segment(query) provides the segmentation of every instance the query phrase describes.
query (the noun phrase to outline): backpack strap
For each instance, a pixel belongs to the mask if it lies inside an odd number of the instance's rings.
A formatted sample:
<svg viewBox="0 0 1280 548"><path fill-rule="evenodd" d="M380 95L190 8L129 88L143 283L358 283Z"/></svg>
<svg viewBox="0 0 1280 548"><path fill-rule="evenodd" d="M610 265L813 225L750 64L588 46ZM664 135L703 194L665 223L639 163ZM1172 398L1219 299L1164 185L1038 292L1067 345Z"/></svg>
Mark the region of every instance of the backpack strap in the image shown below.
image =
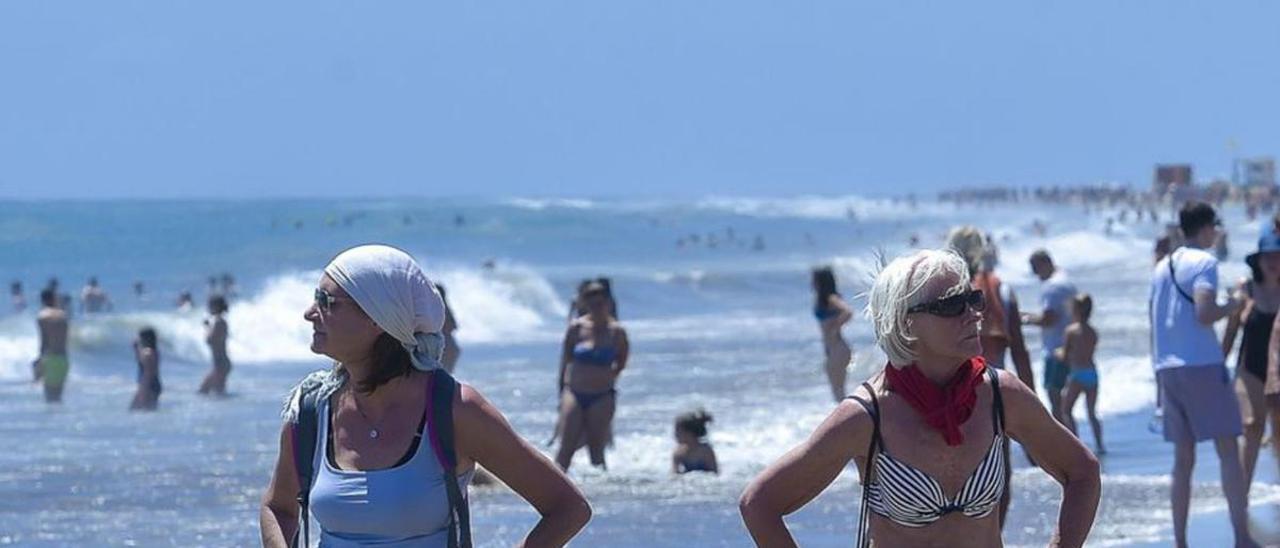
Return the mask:
<svg viewBox="0 0 1280 548"><path fill-rule="evenodd" d="M866 410L873 420L873 434L868 448L866 464L866 477L862 478L863 490L858 527L858 539L856 545L861 548L870 547L869 526L869 508L866 488L870 483L874 468L874 457L879 448L880 432L880 424L878 404L878 400L871 385L865 381L862 386L866 389L870 398L870 402L856 395L847 396L857 402Z"/></svg>
<svg viewBox="0 0 1280 548"><path fill-rule="evenodd" d="M291 429L291 440L299 490L296 498L300 508L299 516L300 526L293 539L293 546L309 547L309 499L314 470L314 460L317 442L318 420L318 386L314 386L300 393L299 414Z"/></svg>
<svg viewBox="0 0 1280 548"><path fill-rule="evenodd" d="M430 375L428 382L428 397L432 420L428 421L430 443L441 467L449 503L449 529L448 544L449 548L471 548L472 544L469 523L469 509L468 502L458 483L455 470L457 462L454 441L453 408L454 397L458 384L444 369L436 369Z"/></svg>

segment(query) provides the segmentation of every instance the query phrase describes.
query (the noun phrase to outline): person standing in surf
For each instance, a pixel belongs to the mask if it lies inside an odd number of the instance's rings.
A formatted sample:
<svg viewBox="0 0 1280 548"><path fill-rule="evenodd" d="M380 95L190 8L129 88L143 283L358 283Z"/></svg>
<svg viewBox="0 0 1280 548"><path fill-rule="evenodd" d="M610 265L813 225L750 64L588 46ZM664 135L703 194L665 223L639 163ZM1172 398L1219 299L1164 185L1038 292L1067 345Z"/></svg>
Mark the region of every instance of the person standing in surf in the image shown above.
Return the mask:
<svg viewBox="0 0 1280 548"><path fill-rule="evenodd" d="M824 368L834 400L838 402L846 396L846 382L849 364L852 358L852 350L842 336L841 329L853 316L852 310L837 290L834 272L830 267L821 267L813 270L811 283L815 296L813 314L818 323L824 351Z"/></svg>
<svg viewBox="0 0 1280 548"><path fill-rule="evenodd" d="M198 393L204 395L225 396L227 392L226 386L231 367L231 362L227 353L227 343L229 335L229 330L225 315L228 310L226 298L218 293L208 299L208 310L210 315L204 322L206 335L205 339L211 353L212 361L212 368L200 386Z"/></svg>
<svg viewBox="0 0 1280 548"><path fill-rule="evenodd" d="M587 313L573 320L566 331L563 341L558 384L560 388L559 445L556 461L563 470L568 470L574 455L585 441L592 465L606 469L605 449L610 441L617 394L616 384L629 359L629 344L626 331L610 312L611 299L605 286L598 281L592 281L584 285L579 298Z"/></svg>

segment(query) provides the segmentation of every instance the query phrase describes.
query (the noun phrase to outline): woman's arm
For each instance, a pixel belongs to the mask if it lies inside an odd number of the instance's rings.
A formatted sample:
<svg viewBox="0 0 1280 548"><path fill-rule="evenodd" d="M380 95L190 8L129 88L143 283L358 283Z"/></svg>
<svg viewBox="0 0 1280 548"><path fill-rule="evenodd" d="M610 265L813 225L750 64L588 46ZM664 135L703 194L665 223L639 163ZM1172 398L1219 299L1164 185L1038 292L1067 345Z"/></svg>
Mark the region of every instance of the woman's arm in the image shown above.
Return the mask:
<svg viewBox="0 0 1280 548"><path fill-rule="evenodd" d="M1232 314L1228 316L1228 321L1224 333L1222 343L1222 351L1224 358L1229 358L1243 320L1250 313L1253 303L1253 299L1247 298L1240 314ZM1243 280L1239 286L1238 291L1243 292L1248 283ZM1243 346L1240 352L1244 352ZM1242 361L1243 356L1239 357Z"/></svg>
<svg viewBox="0 0 1280 548"><path fill-rule="evenodd" d="M1004 415L1008 433L1023 445L1033 461L1063 485L1063 499L1059 510L1058 527L1051 546L1078 547L1083 545L1093 524L1100 496L1100 475L1098 461L1090 451L1060 423L1049 415L1034 393L1010 374L1002 371L999 375L1001 393L1005 409Z"/></svg>
<svg viewBox="0 0 1280 548"><path fill-rule="evenodd" d="M1010 290L1009 309L1006 315L1009 321L1009 345L1010 357L1015 366L1018 378L1028 387L1034 387L1034 375L1032 371L1029 353L1026 347L1022 329L1022 321L1016 295Z"/></svg>
<svg viewBox="0 0 1280 548"><path fill-rule="evenodd" d="M1266 382L1264 386L1264 393L1268 395L1280 395L1280 315L1278 315L1276 320L1273 324L1268 347L1268 366Z"/></svg>
<svg viewBox="0 0 1280 548"><path fill-rule="evenodd" d="M289 548L291 540L298 530L299 516L299 506L297 498L299 488L290 433L291 425L286 422L281 432L280 449L274 473L264 494L260 511L260 521L261 537L264 548Z"/></svg>
<svg viewBox="0 0 1280 548"><path fill-rule="evenodd" d="M616 349L614 369L614 378L619 377L622 371L626 368L629 357L629 340L625 329L617 326L616 341Z"/></svg>
<svg viewBox="0 0 1280 548"><path fill-rule="evenodd" d="M462 468L464 459L480 464L532 505L543 516L524 539L522 546L563 546L586 525L591 516L591 509L584 496L556 466L515 432L500 412L477 391L470 386L462 385L460 397L454 403L455 440Z"/></svg>
<svg viewBox="0 0 1280 548"><path fill-rule="evenodd" d="M860 405L845 399L805 442L793 449L767 468L749 484L740 499L740 511L747 528L758 546L796 546L783 520L784 516L797 510L818 495L834 480L849 461L855 457L858 447L867 447L871 433L871 419Z"/></svg>
<svg viewBox="0 0 1280 548"><path fill-rule="evenodd" d="M828 299L830 306L838 310L838 314L829 321L834 322L836 326L842 326L851 320L854 315L854 313L848 304L838 295L831 295Z"/></svg>
<svg viewBox="0 0 1280 548"><path fill-rule="evenodd" d="M567 367L571 363L573 346L577 343L577 337L578 327L576 322L572 322L566 331L562 344L562 352L559 365L558 380L556 394L561 394L566 384Z"/></svg>

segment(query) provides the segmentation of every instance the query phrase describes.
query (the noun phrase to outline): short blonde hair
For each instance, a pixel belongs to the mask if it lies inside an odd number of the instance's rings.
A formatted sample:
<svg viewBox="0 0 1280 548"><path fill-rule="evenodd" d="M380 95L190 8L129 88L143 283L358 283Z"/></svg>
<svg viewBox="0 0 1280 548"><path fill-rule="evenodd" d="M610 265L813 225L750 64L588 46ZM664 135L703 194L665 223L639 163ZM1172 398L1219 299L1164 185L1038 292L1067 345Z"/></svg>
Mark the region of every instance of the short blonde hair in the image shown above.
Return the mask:
<svg viewBox="0 0 1280 548"><path fill-rule="evenodd" d="M896 259L886 265L877 275L868 297L866 316L872 324L877 344L895 367L905 367L916 362L916 353L912 347L917 338L911 334L907 311L910 307L966 289L970 283L969 270L965 260L952 249L939 250L922 250ZM959 282L939 294L925 294L933 282L944 277L955 277Z"/></svg>

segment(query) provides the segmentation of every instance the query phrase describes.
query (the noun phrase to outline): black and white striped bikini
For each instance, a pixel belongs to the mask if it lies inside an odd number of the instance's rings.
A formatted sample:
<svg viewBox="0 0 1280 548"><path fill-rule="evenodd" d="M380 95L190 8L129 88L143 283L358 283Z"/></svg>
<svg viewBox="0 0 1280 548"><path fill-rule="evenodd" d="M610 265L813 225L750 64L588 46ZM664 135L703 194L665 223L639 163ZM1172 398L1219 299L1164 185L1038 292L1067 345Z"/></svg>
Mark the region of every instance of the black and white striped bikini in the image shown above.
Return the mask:
<svg viewBox="0 0 1280 548"><path fill-rule="evenodd" d="M870 396L870 402L858 396L850 396L863 406L873 418L873 434L868 454L867 476L864 480L862 507L858 525L859 537L858 546L871 546L868 531L869 510L901 526L915 528L924 527L955 511L974 519L984 518L999 506L1006 490L1011 470L1008 461L1008 439L1003 429L1003 406L995 370L986 368L993 387L993 427L995 435L990 448L954 498L947 497L936 480L912 466L895 459L885 451L880 434L879 404L874 392L868 383L862 383Z"/></svg>

